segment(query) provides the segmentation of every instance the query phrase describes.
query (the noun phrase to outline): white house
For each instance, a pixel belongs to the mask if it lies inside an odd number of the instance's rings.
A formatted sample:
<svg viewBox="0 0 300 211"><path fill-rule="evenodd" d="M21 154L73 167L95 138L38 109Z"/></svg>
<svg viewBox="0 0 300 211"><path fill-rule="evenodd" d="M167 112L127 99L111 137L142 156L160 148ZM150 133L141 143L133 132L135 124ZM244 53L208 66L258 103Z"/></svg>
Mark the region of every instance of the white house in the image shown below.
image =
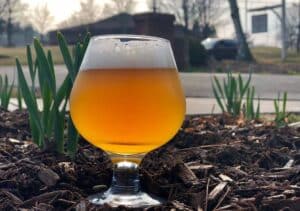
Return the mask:
<svg viewBox="0 0 300 211"><path fill-rule="evenodd" d="M272 46L281 47L281 22L277 16L280 15L281 17L282 10L281 8L277 8L273 10L257 11L254 12L249 10L257 8L268 7L282 4L282 0L237 0L239 8L241 23L244 31L247 35L253 46ZM224 7L223 11L222 18L230 20L226 21L225 20L226 26L222 25L217 25L216 29L218 37L233 38L235 37L235 33L232 21L231 20L230 11L228 2L224 0L220 0L220 4ZM295 11L296 4L300 3L298 0L286 0L286 8L287 22L294 21L298 23L299 16L296 13L296 21L294 16L292 19L290 15L291 10Z"/></svg>

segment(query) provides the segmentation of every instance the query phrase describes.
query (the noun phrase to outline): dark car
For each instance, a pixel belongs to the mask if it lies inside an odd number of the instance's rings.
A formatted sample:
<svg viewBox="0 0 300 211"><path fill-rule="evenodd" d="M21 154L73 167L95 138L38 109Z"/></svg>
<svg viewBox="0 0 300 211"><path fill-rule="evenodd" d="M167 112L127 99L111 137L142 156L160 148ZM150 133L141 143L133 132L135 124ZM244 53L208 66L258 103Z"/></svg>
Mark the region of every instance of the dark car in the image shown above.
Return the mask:
<svg viewBox="0 0 300 211"><path fill-rule="evenodd" d="M207 38L201 42L204 47L207 51L209 55L217 60L229 59L234 60L236 59L238 51L238 43L236 40L230 39L223 39L211 38Z"/></svg>

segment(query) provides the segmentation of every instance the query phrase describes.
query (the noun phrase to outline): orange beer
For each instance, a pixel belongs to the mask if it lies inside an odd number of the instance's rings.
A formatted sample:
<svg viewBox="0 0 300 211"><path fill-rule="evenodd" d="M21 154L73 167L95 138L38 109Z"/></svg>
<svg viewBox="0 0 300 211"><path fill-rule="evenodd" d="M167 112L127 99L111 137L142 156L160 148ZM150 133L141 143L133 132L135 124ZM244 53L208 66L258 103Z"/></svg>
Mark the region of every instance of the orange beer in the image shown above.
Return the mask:
<svg viewBox="0 0 300 211"><path fill-rule="evenodd" d="M70 98L70 110L73 121L80 134L87 140L94 145L106 151L117 154L128 155L148 152L168 142L176 133L180 127L183 121L185 112L185 100L178 76L176 68L115 68L113 69L95 69L81 70L76 79Z"/></svg>

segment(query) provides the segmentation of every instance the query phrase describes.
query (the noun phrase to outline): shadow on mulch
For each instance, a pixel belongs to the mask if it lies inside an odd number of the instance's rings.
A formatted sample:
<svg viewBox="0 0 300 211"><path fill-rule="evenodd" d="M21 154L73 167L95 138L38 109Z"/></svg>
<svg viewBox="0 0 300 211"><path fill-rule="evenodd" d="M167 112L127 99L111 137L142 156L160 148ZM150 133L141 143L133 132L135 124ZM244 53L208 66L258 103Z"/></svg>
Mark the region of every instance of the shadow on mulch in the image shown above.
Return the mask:
<svg viewBox="0 0 300 211"><path fill-rule="evenodd" d="M168 144L146 155L141 164L140 171L143 190L167 199L167 203L162 206L153 207L146 210L275 210L299 210L300 204L300 130L286 127L278 129L271 125L254 122L247 122L237 125L236 120L223 116L215 116L201 117L193 116L186 119L181 130ZM30 137L27 113L18 111L10 112L0 110L0 210L113 210L108 206L96 207L88 203L85 199L88 195L101 191L109 186L111 177L111 169L112 165L107 155L102 151L93 147L82 140L76 157L73 161L67 157L53 153L42 151L29 141ZM129 210L124 207L120 207L114 210Z"/></svg>

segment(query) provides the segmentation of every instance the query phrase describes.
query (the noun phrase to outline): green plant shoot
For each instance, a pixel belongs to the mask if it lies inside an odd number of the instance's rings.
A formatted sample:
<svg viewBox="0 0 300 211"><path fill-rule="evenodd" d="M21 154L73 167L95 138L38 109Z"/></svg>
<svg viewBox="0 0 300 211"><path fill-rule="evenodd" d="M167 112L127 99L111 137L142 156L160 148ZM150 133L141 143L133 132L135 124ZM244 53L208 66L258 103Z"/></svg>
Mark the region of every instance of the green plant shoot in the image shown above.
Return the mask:
<svg viewBox="0 0 300 211"><path fill-rule="evenodd" d="M7 110L10 102L11 96L12 98L12 93L14 85L14 81L10 86L9 84L7 75L4 76L4 79L0 74L0 106L3 108Z"/></svg>
<svg viewBox="0 0 300 211"><path fill-rule="evenodd" d="M58 32L57 37L61 52L68 70L68 73L60 87L57 87L56 81L55 68L52 58L52 54L51 51L46 52L38 39L34 39L34 48L36 56L35 61L32 55L30 46L27 46L27 59L31 81L31 88L25 78L21 64L17 58L16 61L20 90L29 113L29 119L32 136L33 141L39 146L45 149L55 150L60 153L67 153L72 156L76 153L78 138L78 134L70 118L67 114L67 105L72 86L77 74L90 38L89 34L85 37L83 41L79 42L75 45L73 54L70 53L68 46L62 34ZM42 103L43 107L40 112L38 106L38 98L35 92L35 84L37 81L40 89ZM67 134L64 133L67 128Z"/></svg>
<svg viewBox="0 0 300 211"><path fill-rule="evenodd" d="M246 83L243 79L240 74L239 74L237 78L233 76L232 72L228 72L227 75L226 79L223 80L222 86L219 80L215 75L212 85L214 96L217 102L223 113L226 112L234 116L237 116L241 114L241 110L243 101L243 99L248 90L252 75L250 73Z"/></svg>
<svg viewBox="0 0 300 211"><path fill-rule="evenodd" d="M287 96L287 92L284 92L283 97L283 99L280 99L280 93L278 94L278 98L274 100L275 115L275 119L274 120L277 127L283 126L287 124L286 119L288 115L286 111ZM282 101L282 106L280 106L280 102Z"/></svg>

